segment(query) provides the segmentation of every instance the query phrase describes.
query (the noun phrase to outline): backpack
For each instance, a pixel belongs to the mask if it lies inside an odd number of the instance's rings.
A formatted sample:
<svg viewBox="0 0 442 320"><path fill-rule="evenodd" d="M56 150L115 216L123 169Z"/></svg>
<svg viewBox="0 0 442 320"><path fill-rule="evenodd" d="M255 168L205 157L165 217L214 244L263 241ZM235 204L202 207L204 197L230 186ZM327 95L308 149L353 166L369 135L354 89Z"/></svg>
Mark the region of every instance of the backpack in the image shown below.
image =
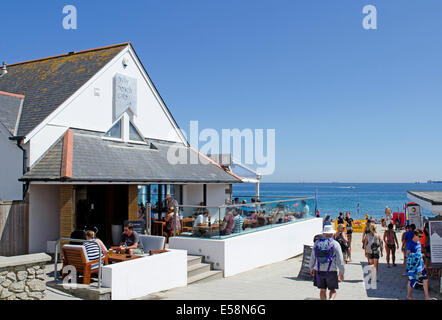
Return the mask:
<svg viewBox="0 0 442 320"><path fill-rule="evenodd" d="M344 239L341 233L338 238L335 240L340 244L342 252L347 252L348 250L348 245L346 241Z"/></svg>
<svg viewBox="0 0 442 320"><path fill-rule="evenodd" d="M378 251L380 245L378 242L378 236L370 236L370 237L367 243L367 252L372 254Z"/></svg>
<svg viewBox="0 0 442 320"><path fill-rule="evenodd" d="M318 239L315 243L314 248L314 250L317 263L317 272L316 272L318 284L319 284L320 280L319 273L321 263L322 264L326 264L328 261L328 266L326 275L327 275L330 269L333 259L333 243L331 238L326 237Z"/></svg>

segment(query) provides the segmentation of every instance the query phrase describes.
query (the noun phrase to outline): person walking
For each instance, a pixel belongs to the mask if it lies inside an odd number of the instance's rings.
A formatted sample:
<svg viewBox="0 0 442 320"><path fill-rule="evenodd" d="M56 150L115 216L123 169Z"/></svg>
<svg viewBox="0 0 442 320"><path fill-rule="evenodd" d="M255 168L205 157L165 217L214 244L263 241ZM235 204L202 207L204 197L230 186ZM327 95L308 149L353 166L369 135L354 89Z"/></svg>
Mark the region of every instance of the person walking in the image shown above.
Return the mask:
<svg viewBox="0 0 442 320"><path fill-rule="evenodd" d="M413 224L406 226L406 232L402 235L401 244L401 249L403 252L404 257L403 266L403 276L406 276L406 266L407 256L406 252L407 242L410 242L414 236L414 232L416 228L417 227Z"/></svg>
<svg viewBox="0 0 442 320"><path fill-rule="evenodd" d="M362 236L362 249L364 250L366 258L367 258L367 262L369 263L369 259L365 250L366 247L365 246L366 237L370 232L371 220L368 219L363 231Z"/></svg>
<svg viewBox="0 0 442 320"><path fill-rule="evenodd" d="M348 262L351 262L351 247L353 228L352 223L353 225L353 220L351 217L351 213L349 212L348 211L345 219L346 225L346 231L348 242L348 250L347 254Z"/></svg>
<svg viewBox="0 0 442 320"><path fill-rule="evenodd" d="M374 224L370 224L369 232L365 238L365 243L366 257L367 255L369 265L374 266L375 272L373 276L373 270L371 270L371 280L376 279L377 282L378 268L378 264L379 258L383 256L383 243L380 237L376 232L376 228Z"/></svg>
<svg viewBox="0 0 442 320"><path fill-rule="evenodd" d="M387 268L390 268L390 252L391 254L393 267L395 267L396 266L395 261L395 254L396 248L400 248L397 240L396 233L393 229L393 225L394 224L390 223L387 230L386 229L383 236L383 240L385 244L386 258L387 264Z"/></svg>
<svg viewBox="0 0 442 320"><path fill-rule="evenodd" d="M338 225L340 224L344 224L344 219L343 212L340 212L338 217L337 220Z"/></svg>
<svg viewBox="0 0 442 320"><path fill-rule="evenodd" d="M337 289L339 288L338 279L342 281L344 280L344 275L345 269L342 251L339 243L335 240L333 238L335 231L332 225L324 225L322 235L317 241L316 239L311 255L309 265L310 272L313 277L313 285L320 289L320 300L327 300L327 288L329 291L329 300L335 300L337 293Z"/></svg>
<svg viewBox="0 0 442 320"><path fill-rule="evenodd" d="M337 232L335 233L333 237L340 245L343 255L344 263L347 263L348 261L348 240L347 235L343 232L345 231L345 227L344 224L338 224L337 228Z"/></svg>
<svg viewBox="0 0 442 320"><path fill-rule="evenodd" d="M406 273L409 280L407 284L407 300L416 300L412 296L412 290L417 283L422 283L426 300L438 300L429 296L428 283L428 278L424 266L422 256L421 245L420 240L422 237L423 232L420 230L414 230L413 233L413 238L407 242L406 253L407 257L406 268Z"/></svg>

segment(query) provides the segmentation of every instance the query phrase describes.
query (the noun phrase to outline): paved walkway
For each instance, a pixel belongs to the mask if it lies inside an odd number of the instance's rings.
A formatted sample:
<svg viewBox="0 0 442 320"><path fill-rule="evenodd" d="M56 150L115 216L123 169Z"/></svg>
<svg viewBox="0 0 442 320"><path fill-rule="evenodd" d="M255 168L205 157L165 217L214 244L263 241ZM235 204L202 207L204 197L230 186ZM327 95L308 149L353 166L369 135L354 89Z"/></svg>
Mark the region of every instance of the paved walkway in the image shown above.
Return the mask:
<svg viewBox="0 0 442 320"><path fill-rule="evenodd" d="M149 295L142 299L151 300L169 299L174 300L219 300L232 299L255 300L317 300L319 296L319 290L313 286L311 281L302 280L297 278L302 262L302 255L288 260L259 268L234 276L203 283L198 283L184 287ZM355 233L353 237L353 246L352 262L346 264L345 279L338 291L337 300L406 299L406 292L407 278L402 275L403 254L398 251L397 267L387 268L385 256L380 259L377 289L366 288L364 281L364 267L368 264L362 249L362 235ZM46 300L63 300L80 299L51 288L47 295ZM414 297L418 299L424 299L423 290L413 290ZM48 276L52 277L53 265L49 265L47 269ZM429 292L434 296L442 299L436 292ZM383 229L379 228L379 234L383 235ZM438 283L436 279L434 287L438 288ZM400 243L401 234L398 234L398 239Z"/></svg>
<svg viewBox="0 0 442 320"><path fill-rule="evenodd" d="M313 286L311 281L302 280L297 278L301 266L302 256L259 268L231 277L215 280L205 283L198 283L188 286L150 295L143 298L150 300L161 299L184 300L197 300L206 299L215 300L234 299L257 300L261 299L266 300L310 300L319 298L319 290ZM397 267L386 268L385 252L379 263L379 281L377 285L377 289L367 288L364 282L364 267L368 264L362 249L362 234L353 234L353 246L352 261L346 265L345 278L338 291L337 300L396 299L406 299L407 278L402 275L403 255L399 252L396 260ZM413 290L414 297L418 299L424 299L424 293L420 290ZM383 229L379 228L379 234L383 235ZM400 243L401 234L398 234L398 239Z"/></svg>

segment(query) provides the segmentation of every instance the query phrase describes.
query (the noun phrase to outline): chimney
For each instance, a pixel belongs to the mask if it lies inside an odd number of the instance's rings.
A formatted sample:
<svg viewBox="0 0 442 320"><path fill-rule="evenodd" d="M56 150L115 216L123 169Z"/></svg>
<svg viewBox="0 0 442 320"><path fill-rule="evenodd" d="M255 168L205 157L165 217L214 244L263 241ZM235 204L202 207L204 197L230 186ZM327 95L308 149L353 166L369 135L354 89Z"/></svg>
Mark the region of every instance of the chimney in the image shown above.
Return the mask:
<svg viewBox="0 0 442 320"><path fill-rule="evenodd" d="M7 68L7 66L5 62L4 61L0 70L0 78L4 76L4 75L8 73Z"/></svg>

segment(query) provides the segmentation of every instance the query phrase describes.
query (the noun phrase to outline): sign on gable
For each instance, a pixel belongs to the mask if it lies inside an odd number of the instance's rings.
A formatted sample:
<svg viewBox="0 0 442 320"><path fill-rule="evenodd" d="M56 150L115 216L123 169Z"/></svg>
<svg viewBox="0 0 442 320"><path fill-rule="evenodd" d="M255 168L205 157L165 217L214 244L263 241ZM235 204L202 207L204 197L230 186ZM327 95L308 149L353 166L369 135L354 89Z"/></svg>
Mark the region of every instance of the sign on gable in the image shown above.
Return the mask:
<svg viewBox="0 0 442 320"><path fill-rule="evenodd" d="M135 116L137 113L137 79L133 78L120 74L116 74L114 77L114 117L114 121L129 109Z"/></svg>

